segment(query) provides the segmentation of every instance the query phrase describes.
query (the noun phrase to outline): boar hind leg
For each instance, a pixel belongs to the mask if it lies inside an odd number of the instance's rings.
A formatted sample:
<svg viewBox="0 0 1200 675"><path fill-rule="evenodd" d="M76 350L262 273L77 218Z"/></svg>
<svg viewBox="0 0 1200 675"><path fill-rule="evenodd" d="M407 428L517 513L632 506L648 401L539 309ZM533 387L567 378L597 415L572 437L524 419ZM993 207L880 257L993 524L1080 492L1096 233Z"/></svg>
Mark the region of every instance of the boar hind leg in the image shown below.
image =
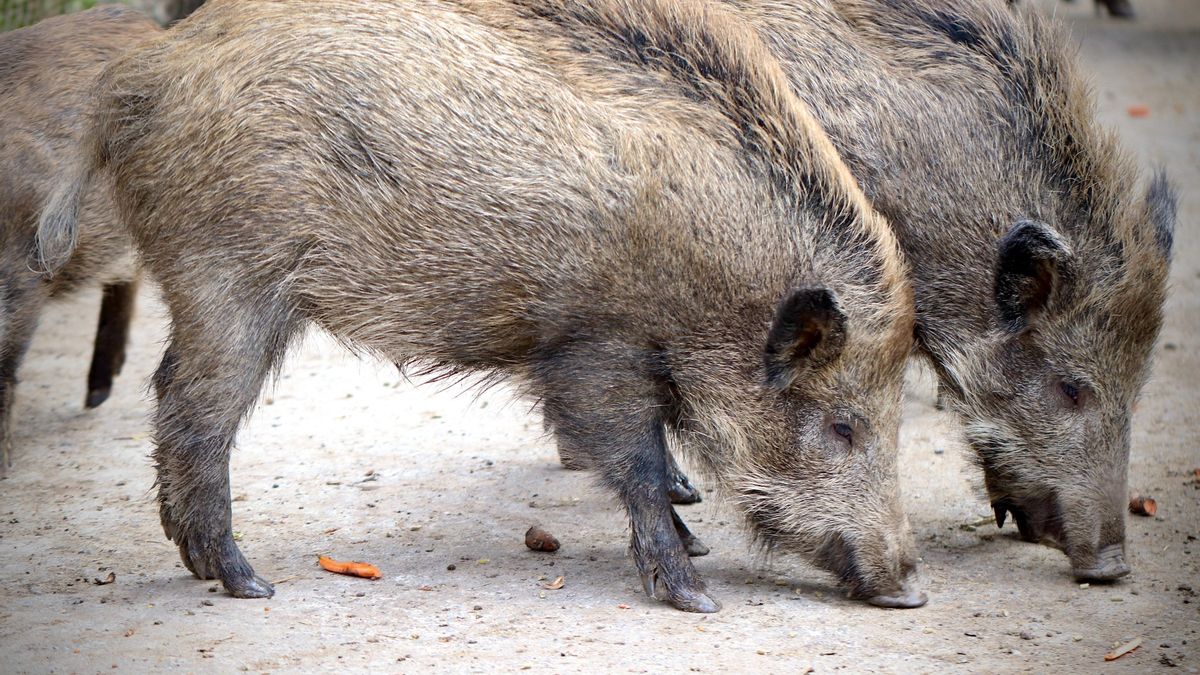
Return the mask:
<svg viewBox="0 0 1200 675"><path fill-rule="evenodd" d="M153 380L158 402L155 420L155 458L161 518L166 535L178 545L183 563L200 579L219 579L232 596L246 598L270 597L274 591L269 583L256 575L232 538L229 462L233 441L241 422L255 401L267 377L284 354L295 325L277 299L238 306L233 303L196 305L193 301L169 297L173 323L170 342ZM191 309L186 317L178 311L181 306Z"/></svg>
<svg viewBox="0 0 1200 675"><path fill-rule="evenodd" d="M679 467L672 454L668 451L667 455L668 465L668 494L672 503L683 505L698 503L702 501L701 493L691 484L689 479Z"/></svg>
<svg viewBox="0 0 1200 675"><path fill-rule="evenodd" d="M42 308L46 299L41 280L10 279L0 285L0 365L0 475L4 475L12 462L12 441L11 434L12 414L18 370L30 344Z"/></svg>
<svg viewBox="0 0 1200 675"><path fill-rule="evenodd" d="M92 361L88 376L88 389L85 406L92 409L104 402L110 395L114 376L119 375L124 363L126 344L138 285L137 280L107 285L104 289Z"/></svg>
<svg viewBox="0 0 1200 675"><path fill-rule="evenodd" d="M586 453L578 448L572 446L570 438L566 438L556 433L555 437L558 455L563 468L574 471L586 470L591 467L585 460ZM549 417L544 417L544 429L547 433L555 431Z"/></svg>
<svg viewBox="0 0 1200 675"><path fill-rule="evenodd" d="M677 533L687 552L690 557L700 557L708 554L711 550L705 544L690 531L676 511L672 507L671 514L673 523Z"/></svg>

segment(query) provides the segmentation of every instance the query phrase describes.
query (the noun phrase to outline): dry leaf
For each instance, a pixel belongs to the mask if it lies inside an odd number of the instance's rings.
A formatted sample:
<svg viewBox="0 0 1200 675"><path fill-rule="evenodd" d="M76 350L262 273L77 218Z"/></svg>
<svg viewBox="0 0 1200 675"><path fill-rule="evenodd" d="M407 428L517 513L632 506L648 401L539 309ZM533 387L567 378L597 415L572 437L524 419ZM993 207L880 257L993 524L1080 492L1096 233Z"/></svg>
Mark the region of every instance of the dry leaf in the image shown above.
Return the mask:
<svg viewBox="0 0 1200 675"><path fill-rule="evenodd" d="M1104 661L1113 661L1137 649L1141 643L1141 638L1135 638L1135 639L1116 648L1104 655Z"/></svg>
<svg viewBox="0 0 1200 675"><path fill-rule="evenodd" d="M542 588L549 590L556 590L561 589L564 585L565 580L564 576L561 575L556 578L550 583L542 585Z"/></svg>

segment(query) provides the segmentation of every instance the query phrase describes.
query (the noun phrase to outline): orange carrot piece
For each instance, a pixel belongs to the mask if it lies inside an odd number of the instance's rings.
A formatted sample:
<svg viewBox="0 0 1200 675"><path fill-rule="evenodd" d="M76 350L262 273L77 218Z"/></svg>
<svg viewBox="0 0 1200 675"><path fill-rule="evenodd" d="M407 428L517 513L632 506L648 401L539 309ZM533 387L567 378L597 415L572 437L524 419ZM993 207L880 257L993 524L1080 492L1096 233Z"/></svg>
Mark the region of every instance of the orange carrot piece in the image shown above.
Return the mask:
<svg viewBox="0 0 1200 675"><path fill-rule="evenodd" d="M326 570L335 573L371 579L378 579L383 576L377 567L371 564L362 562L346 562L335 560L326 556L319 556L318 561L321 567Z"/></svg>

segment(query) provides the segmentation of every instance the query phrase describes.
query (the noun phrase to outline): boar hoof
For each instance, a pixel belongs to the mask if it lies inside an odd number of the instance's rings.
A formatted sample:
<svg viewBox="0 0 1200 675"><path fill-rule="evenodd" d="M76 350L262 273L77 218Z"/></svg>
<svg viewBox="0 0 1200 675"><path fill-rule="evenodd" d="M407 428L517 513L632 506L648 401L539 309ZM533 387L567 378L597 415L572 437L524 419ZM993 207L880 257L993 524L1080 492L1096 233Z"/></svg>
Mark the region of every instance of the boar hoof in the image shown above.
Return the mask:
<svg viewBox="0 0 1200 675"><path fill-rule="evenodd" d="M252 568L243 556L230 535L226 534L217 542L193 542L186 539L179 544L180 556L186 567L198 578L204 580L219 579L228 593L237 598L268 598L273 596L274 590L270 583L255 574Z"/></svg>
<svg viewBox="0 0 1200 675"><path fill-rule="evenodd" d="M704 542L693 536L689 539L685 539L683 543L689 557L700 557L706 555L710 552L710 548L703 543Z"/></svg>
<svg viewBox="0 0 1200 675"><path fill-rule="evenodd" d="M1124 559L1123 551L1121 545L1111 545L1101 550L1095 560L1093 565L1085 568L1077 567L1073 568L1073 575L1077 581L1096 582L1113 581L1129 574L1131 569Z"/></svg>
<svg viewBox="0 0 1200 675"><path fill-rule="evenodd" d="M702 497L699 491L692 485L687 477L680 473L672 476L671 483L668 489L668 495L671 503L684 505L698 503L702 501Z"/></svg>
<svg viewBox="0 0 1200 675"><path fill-rule="evenodd" d="M98 406L107 400L111 393L111 387L100 388L89 390L85 402L85 407L90 409Z"/></svg>
<svg viewBox="0 0 1200 675"><path fill-rule="evenodd" d="M867 601L872 605L885 608L902 609L918 608L926 604L928 600L927 596L923 591L907 590L895 595L877 595L870 597Z"/></svg>
<svg viewBox="0 0 1200 675"><path fill-rule="evenodd" d="M233 579L223 579L222 582L225 588L234 598L270 598L275 594L272 584L252 573L250 575Z"/></svg>
<svg viewBox="0 0 1200 675"><path fill-rule="evenodd" d="M646 593L651 598L664 601L682 611L698 613L714 613L720 610L720 604L701 590L684 588L680 589L672 589L666 588L659 574L653 573L641 575L643 586Z"/></svg>

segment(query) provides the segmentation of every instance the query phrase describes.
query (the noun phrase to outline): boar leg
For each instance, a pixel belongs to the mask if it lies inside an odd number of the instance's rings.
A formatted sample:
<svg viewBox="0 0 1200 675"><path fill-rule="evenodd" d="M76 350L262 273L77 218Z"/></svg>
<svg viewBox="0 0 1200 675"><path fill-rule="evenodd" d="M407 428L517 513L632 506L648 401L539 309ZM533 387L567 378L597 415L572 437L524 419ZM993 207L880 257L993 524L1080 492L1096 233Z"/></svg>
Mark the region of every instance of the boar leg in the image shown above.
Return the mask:
<svg viewBox="0 0 1200 675"><path fill-rule="evenodd" d="M274 591L269 583L256 575L233 540L229 467L231 449L238 427L256 400L267 377L284 354L294 327L276 298L242 308L232 304L201 306L167 296L173 320L171 340L153 380L158 402L155 420L155 451L161 521L166 535L178 545L184 565L200 579L219 579L232 596L246 598L270 597ZM186 316L176 309L182 306L193 307Z"/></svg>
<svg viewBox="0 0 1200 675"><path fill-rule="evenodd" d="M691 484L689 479L676 463L672 454L668 452L668 495L672 503L684 505L702 502L702 497L699 491ZM561 465L568 470L584 470L590 468L586 458L586 453L572 446L570 440L564 438L560 435L556 435L557 449ZM553 430L553 426L548 418L544 418L544 429L548 432Z"/></svg>
<svg viewBox="0 0 1200 675"><path fill-rule="evenodd" d="M11 420L18 370L30 344L43 305L46 299L42 282L36 278L31 281L10 278L0 289L0 475L5 475L12 462Z"/></svg>
<svg viewBox="0 0 1200 675"><path fill-rule="evenodd" d="M85 403L86 408L93 408L104 402L110 395L113 379L122 369L125 359L125 350L138 284L136 280L128 282L106 285L104 289L92 361L88 376L88 391Z"/></svg>
<svg viewBox="0 0 1200 675"><path fill-rule="evenodd" d="M715 613L720 607L706 592L705 586L691 562L677 526L683 522L676 518L668 496L668 458L665 431L661 420L656 417L661 407L654 403L655 392L644 390L645 383L624 373L616 373L563 359L562 363L550 364L545 409L560 437L568 439L571 449L585 455L585 460L621 498L631 521L631 549L647 595L686 611Z"/></svg>
<svg viewBox="0 0 1200 675"><path fill-rule="evenodd" d="M561 465L566 469L574 471L585 470L590 468L584 458L587 454L576 448L572 447L570 439L564 437L560 434L556 434L555 440ZM544 416L543 421L543 427L545 432L549 433L554 431L554 427L549 418Z"/></svg>
<svg viewBox="0 0 1200 675"><path fill-rule="evenodd" d="M702 502L702 497L699 491L691 484L689 479L680 468L674 458L673 454L667 451L668 467L668 493L670 500L673 504L687 505Z"/></svg>
<svg viewBox="0 0 1200 675"><path fill-rule="evenodd" d="M691 532L676 511L672 507L671 512L673 523L677 533L687 552L690 557L700 557L708 554L711 550L704 543Z"/></svg>
<svg viewBox="0 0 1200 675"><path fill-rule="evenodd" d="M676 521L663 479L667 474L667 450L662 423L652 423L626 452L611 453L602 458L599 467L607 482L617 488L626 506L632 525L631 547L647 596L662 600L681 610L706 613L718 611L719 606L706 592L706 588L689 559L687 550L676 527Z"/></svg>

